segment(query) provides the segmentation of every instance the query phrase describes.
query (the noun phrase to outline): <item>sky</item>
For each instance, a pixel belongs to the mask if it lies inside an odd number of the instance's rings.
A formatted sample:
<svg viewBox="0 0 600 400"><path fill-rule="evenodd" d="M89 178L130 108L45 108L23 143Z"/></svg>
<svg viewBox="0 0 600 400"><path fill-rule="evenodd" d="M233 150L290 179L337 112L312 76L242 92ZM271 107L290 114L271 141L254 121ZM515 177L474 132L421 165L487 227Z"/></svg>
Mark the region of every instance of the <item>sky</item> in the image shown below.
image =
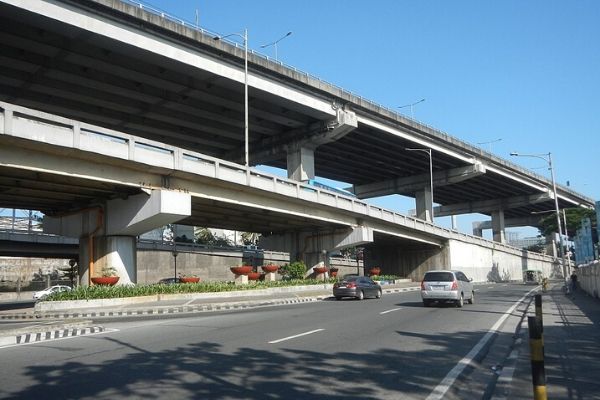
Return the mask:
<svg viewBox="0 0 600 400"><path fill-rule="evenodd" d="M198 21L202 28L224 35L248 29L249 48L275 58L275 47L260 48L292 32L277 44L277 58L283 62L387 107L411 116L411 108L401 106L426 99L413 107L414 118L435 128L549 178L548 165L542 159L508 156L511 151L527 154L551 153L557 182L594 199L600 200L600 181L594 178L599 168L600 130L600 1L516 0L490 1L468 0L302 0L152 0L143 2L189 22ZM384 207L406 212L407 205L386 197L375 202ZM472 219L490 219L476 216L459 220L460 230L470 233ZM538 230L522 230L524 236L534 235Z"/></svg>

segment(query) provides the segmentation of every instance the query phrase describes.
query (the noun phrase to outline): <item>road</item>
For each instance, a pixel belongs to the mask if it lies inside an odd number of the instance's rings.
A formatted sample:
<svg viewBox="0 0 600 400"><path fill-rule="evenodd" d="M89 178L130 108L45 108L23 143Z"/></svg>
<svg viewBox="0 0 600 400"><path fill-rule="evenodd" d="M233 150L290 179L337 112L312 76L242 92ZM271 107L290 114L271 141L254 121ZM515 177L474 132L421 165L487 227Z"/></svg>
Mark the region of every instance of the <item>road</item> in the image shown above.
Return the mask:
<svg viewBox="0 0 600 400"><path fill-rule="evenodd" d="M0 398L55 399L161 398L178 399L434 399L484 398L495 378L493 365L507 355L516 323L521 314L518 307L508 318L504 314L532 288L525 285L478 285L476 303L460 309L448 306L423 308L418 291L384 295L382 299L326 301L189 317L103 322L107 333L0 349L3 367L0 379ZM500 319L504 321L495 335L485 335Z"/></svg>

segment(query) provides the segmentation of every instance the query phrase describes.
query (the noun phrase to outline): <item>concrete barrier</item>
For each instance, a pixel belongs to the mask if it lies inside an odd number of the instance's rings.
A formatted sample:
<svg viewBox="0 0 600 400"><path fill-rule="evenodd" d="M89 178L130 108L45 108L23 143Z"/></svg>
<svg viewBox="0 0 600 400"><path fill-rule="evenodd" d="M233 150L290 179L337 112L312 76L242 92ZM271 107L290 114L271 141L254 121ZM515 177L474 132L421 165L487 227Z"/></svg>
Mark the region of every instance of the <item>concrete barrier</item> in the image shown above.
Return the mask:
<svg viewBox="0 0 600 400"><path fill-rule="evenodd" d="M595 298L600 298L600 262L597 260L586 264L579 265L578 269L576 272L580 289L583 290L591 296Z"/></svg>

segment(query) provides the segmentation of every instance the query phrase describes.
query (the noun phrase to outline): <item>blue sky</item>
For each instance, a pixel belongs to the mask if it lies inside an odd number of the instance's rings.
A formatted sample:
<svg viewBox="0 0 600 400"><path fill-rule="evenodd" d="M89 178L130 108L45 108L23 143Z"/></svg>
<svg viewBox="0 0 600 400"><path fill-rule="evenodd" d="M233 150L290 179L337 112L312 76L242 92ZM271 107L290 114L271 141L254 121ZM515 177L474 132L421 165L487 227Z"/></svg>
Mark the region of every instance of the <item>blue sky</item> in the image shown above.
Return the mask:
<svg viewBox="0 0 600 400"><path fill-rule="evenodd" d="M275 48L260 49L261 45L277 40L289 31L294 32L278 44L278 58L282 61L390 108L427 99L413 108L415 118L460 139L483 148L549 178L548 166L540 159L509 157L511 151L526 153L552 153L557 182L595 199L600 199L600 184L597 180L600 124L600 1L529 1L331 0L305 0L301 2L276 0L153 0L146 3L193 23L198 9L200 27L223 34L248 30L250 48L273 57ZM470 231L471 219L461 218L461 230ZM397 204L385 198L381 204L395 209ZM403 108L402 112L410 116L410 108Z"/></svg>

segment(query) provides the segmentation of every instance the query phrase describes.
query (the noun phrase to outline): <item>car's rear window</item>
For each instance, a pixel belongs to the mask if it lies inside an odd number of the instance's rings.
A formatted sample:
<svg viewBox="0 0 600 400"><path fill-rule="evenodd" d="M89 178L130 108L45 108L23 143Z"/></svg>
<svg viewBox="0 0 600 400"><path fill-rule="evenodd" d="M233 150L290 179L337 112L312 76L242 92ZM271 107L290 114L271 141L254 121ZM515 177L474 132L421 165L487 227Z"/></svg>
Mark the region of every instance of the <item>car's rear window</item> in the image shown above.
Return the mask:
<svg viewBox="0 0 600 400"><path fill-rule="evenodd" d="M448 272L427 272L424 277L424 281L438 281L449 282L454 281L454 277L452 273Z"/></svg>

